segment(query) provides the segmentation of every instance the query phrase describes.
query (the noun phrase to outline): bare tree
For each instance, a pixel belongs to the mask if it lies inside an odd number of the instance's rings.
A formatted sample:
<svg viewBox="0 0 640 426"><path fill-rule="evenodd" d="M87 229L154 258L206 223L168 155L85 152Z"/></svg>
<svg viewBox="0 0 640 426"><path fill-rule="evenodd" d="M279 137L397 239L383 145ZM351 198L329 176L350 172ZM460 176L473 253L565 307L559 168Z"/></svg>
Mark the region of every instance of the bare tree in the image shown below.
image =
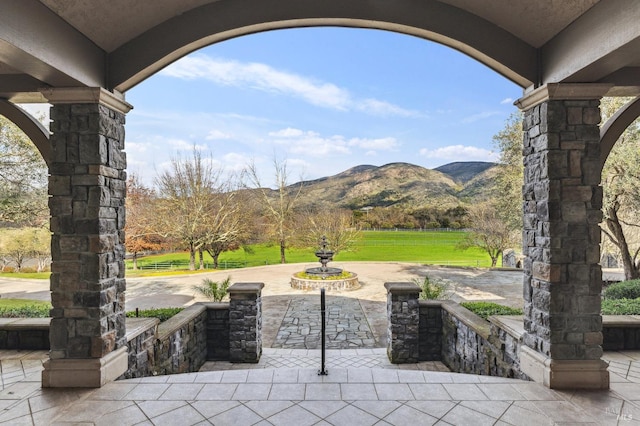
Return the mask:
<svg viewBox="0 0 640 426"><path fill-rule="evenodd" d="M137 261L139 252L162 249L166 245L166 241L159 229L159 223L163 223L157 220L157 199L154 193L151 189L144 186L137 175L132 174L127 181L125 240L125 246L128 252L133 255L133 270L138 269Z"/></svg>
<svg viewBox="0 0 640 426"><path fill-rule="evenodd" d="M242 193L236 187L236 179L230 178L226 183L226 187L213 195L211 210L205 221L205 228L202 243L202 249L208 253L213 259L213 266L217 269L219 265L219 257L223 252L238 249L249 239L251 221L248 216L249 212L244 203L245 200Z"/></svg>
<svg viewBox="0 0 640 426"><path fill-rule="evenodd" d="M194 148L191 158L187 160L177 156L172 159L169 169L159 174L156 179L156 185L159 193L158 208L158 220L162 226L162 232L185 245L189 252L189 270L195 270L195 258L196 252L203 244L206 226L206 220L213 208L212 195L217 192L221 184L221 169L214 167L212 159L204 159L199 151Z"/></svg>
<svg viewBox="0 0 640 426"><path fill-rule="evenodd" d="M352 212L348 210L330 207L307 212L299 216L299 230L297 238L298 244L304 247L318 247L318 243L323 236L326 236L329 246L336 256L341 252L352 250L356 242L361 238L362 234L359 226L355 224Z"/></svg>
<svg viewBox="0 0 640 426"><path fill-rule="evenodd" d="M507 227L499 212L494 202L490 201L470 207L468 211L468 218L470 225L470 231L465 238L459 245L459 249L467 249L473 247L479 248L486 252L491 258L491 267L495 267L501 253L512 245L515 238L515 232Z"/></svg>
<svg viewBox="0 0 640 426"><path fill-rule="evenodd" d="M273 163L275 178L275 190L262 186L257 168L253 162L247 166L246 173L251 183L257 190L257 194L262 204L264 213L269 225L269 233L272 239L276 240L280 250L280 260L282 264L286 263L286 251L295 232L295 210L303 189L303 184L302 180L296 185L289 186L288 179L289 179L286 161L280 161L274 158Z"/></svg>

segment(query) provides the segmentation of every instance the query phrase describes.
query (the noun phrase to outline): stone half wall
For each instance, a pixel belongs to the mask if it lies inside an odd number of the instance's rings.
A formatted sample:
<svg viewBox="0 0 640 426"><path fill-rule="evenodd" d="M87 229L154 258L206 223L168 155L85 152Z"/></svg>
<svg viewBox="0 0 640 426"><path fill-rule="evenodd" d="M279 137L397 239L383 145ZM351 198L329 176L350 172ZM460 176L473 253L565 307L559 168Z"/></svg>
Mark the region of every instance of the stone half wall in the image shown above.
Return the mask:
<svg viewBox="0 0 640 426"><path fill-rule="evenodd" d="M207 360L228 359L229 347L229 303L198 303L187 308L162 324L156 319L129 319L126 326L135 327L128 332L129 369L120 378L129 378L192 372L198 371Z"/></svg>
<svg viewBox="0 0 640 426"><path fill-rule="evenodd" d="M440 360L454 372L485 375L511 378L530 379L520 371L518 353L521 342L519 333L511 329L507 324L503 324L498 317L490 318L492 322L485 320L455 303L444 301L420 301L420 361Z"/></svg>

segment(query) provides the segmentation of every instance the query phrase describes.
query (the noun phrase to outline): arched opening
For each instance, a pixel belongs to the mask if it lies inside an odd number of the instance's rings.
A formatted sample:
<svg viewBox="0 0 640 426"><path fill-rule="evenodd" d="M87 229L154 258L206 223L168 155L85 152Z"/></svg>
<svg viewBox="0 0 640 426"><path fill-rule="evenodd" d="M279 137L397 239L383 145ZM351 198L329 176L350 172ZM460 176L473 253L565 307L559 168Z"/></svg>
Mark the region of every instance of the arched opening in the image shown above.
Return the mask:
<svg viewBox="0 0 640 426"><path fill-rule="evenodd" d="M260 154L262 164L268 164L273 146L283 149L296 160L306 160L314 173L306 179L323 178L372 161L378 166L397 161L425 164L429 155L435 157L449 155L439 163L428 163L431 168L463 159L465 155L482 154L484 160L491 160L491 138L504 124L504 120L513 110L509 98L517 94L517 87L491 72L491 84L480 84L470 76L480 73L489 74L484 67L447 48L404 35L369 30L343 29L317 28L279 31L233 39L196 53L128 91L127 99L137 107L128 116L127 147L130 170L143 171L148 182L154 156L167 159L171 149L158 149L172 140L190 150L194 144L208 144L218 158L229 157L228 167L243 163L253 155ZM433 94L437 101L427 107L425 101L418 107L402 105L397 99L406 95L418 104L429 96L442 81L450 81L443 93ZM367 149L360 150L360 162L340 163L349 150L364 148L368 141L370 150L378 146L378 156L366 158ZM403 81L408 88L400 95L381 78L366 78L375 72L384 73L392 80ZM341 53L334 50L335 43L345 43L349 37L356 39ZM490 99L490 107L471 98L473 91ZM388 114L397 118L392 130L383 131ZM264 96L252 102L246 92L252 89L263 92ZM278 62L285 43L288 48L290 62ZM267 78L275 75L288 81L282 83L283 90ZM352 67L355 71L346 69L349 61L358 61L354 56L369 58ZM395 152L403 138L412 151ZM252 37L265 39L264 45L251 46L248 42ZM384 302L378 299L371 309L384 313ZM179 114L174 111L181 102L189 105L188 111ZM459 110L447 125L447 107ZM332 54L336 57L330 66L318 67ZM143 130L143 125L156 126L156 134ZM340 76L349 73L361 76L348 81ZM453 127L466 128L464 136L457 135ZM314 53L317 58L301 55L304 49ZM290 81L303 85L306 91L292 87ZM413 58L400 55L398 50L412 52ZM229 86L246 84L230 94ZM295 110L307 117L296 122ZM336 118L342 114L351 117L351 122ZM264 147L267 139L275 139L275 144ZM332 126L318 127L324 122L331 122ZM189 128L189 135L184 135L184 127ZM490 92L497 86L499 94ZM482 146L474 144L482 138ZM436 143L446 139L442 147ZM371 109L363 111L360 104ZM156 166L164 161L155 159ZM382 298L386 297L380 284ZM240 56L231 56L235 50Z"/></svg>

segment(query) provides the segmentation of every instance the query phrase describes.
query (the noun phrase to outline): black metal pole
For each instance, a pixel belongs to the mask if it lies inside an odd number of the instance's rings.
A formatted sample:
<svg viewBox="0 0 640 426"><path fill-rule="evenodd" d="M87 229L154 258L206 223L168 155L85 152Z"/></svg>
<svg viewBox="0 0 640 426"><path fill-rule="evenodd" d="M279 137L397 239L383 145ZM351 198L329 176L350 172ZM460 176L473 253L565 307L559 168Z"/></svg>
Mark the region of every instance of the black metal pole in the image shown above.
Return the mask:
<svg viewBox="0 0 640 426"><path fill-rule="evenodd" d="M325 298L325 288L321 288L321 294L320 292L321 300L321 369L319 370L318 375L326 375L329 373L325 369L325 349L326 341L325 343L326 329L326 323L325 319L326 315L325 307L326 309Z"/></svg>

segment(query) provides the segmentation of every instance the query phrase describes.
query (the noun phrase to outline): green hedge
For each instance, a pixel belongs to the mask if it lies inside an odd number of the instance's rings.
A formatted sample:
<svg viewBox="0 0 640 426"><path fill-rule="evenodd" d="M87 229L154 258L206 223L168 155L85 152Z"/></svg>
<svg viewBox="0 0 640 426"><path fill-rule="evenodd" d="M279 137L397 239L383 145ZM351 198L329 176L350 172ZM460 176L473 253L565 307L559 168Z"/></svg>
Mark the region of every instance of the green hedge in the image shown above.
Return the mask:
<svg viewBox="0 0 640 426"><path fill-rule="evenodd" d="M0 317L5 318L45 318L50 316L51 305L47 304L33 304L29 305L14 307L0 307Z"/></svg>
<svg viewBox="0 0 640 426"><path fill-rule="evenodd" d="M624 281L612 284L604 290L604 298L613 300L622 299L635 299L640 298L640 280L634 280Z"/></svg>
<svg viewBox="0 0 640 426"><path fill-rule="evenodd" d="M640 298L630 299L623 298L621 299L604 299L602 302L602 306L601 310L602 314L607 315L640 315Z"/></svg>
<svg viewBox="0 0 640 426"><path fill-rule="evenodd" d="M185 309L183 308L157 308L154 309L139 310L137 316L135 311L130 311L126 313L126 317L135 317L154 318L158 318L162 323Z"/></svg>
<svg viewBox="0 0 640 426"><path fill-rule="evenodd" d="M496 303L490 302L463 302L459 304L469 310L473 312L484 319L486 319L492 315L523 315L523 309L512 308L507 306L500 305Z"/></svg>

